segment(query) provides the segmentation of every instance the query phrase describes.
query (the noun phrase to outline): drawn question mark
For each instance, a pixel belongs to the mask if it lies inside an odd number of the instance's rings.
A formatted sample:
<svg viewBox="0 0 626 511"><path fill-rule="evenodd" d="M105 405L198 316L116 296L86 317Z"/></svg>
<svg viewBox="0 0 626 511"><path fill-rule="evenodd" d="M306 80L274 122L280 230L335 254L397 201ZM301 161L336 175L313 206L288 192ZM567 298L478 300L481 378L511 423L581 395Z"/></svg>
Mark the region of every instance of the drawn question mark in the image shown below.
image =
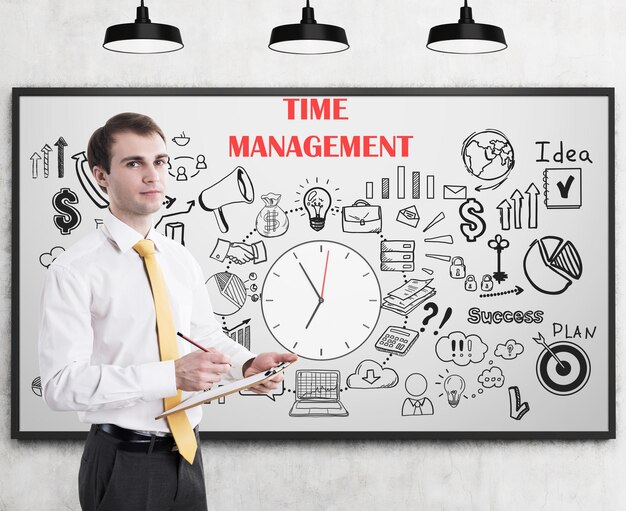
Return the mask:
<svg viewBox="0 0 626 511"><path fill-rule="evenodd" d="M514 346L515 341L513 340L509 340L506 345L506 347L508 351L509 356L511 356Z"/></svg>
<svg viewBox="0 0 626 511"><path fill-rule="evenodd" d="M439 309L437 305L433 302L429 302L424 306L424 310L431 310L432 312L426 316L422 322L425 327L431 319L437 315ZM423 326L420 330L422 332L426 331L424 327ZM436 336L437 332L435 332Z"/></svg>

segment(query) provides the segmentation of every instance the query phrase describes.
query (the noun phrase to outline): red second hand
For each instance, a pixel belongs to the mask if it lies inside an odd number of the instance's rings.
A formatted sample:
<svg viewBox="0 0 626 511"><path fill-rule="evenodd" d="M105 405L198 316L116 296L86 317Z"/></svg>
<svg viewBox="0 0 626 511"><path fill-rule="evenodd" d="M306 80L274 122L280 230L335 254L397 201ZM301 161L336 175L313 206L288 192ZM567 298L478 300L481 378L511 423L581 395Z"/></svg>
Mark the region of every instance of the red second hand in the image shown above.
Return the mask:
<svg viewBox="0 0 626 511"><path fill-rule="evenodd" d="M329 251L327 251L327 255L325 264L325 268L324 273L322 287L320 296L322 300L324 296L324 294L325 284L327 272L329 257Z"/></svg>

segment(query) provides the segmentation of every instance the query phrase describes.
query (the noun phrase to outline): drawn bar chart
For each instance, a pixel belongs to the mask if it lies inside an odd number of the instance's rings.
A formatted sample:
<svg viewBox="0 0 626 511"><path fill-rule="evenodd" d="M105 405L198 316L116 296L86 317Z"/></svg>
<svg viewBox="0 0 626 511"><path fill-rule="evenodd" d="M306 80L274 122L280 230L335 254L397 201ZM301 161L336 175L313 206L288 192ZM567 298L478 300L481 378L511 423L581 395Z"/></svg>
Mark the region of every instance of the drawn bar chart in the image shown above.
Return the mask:
<svg viewBox="0 0 626 511"><path fill-rule="evenodd" d="M381 195L382 199L389 199L389 187L390 179L388 178L382 178L381 181Z"/></svg>
<svg viewBox="0 0 626 511"><path fill-rule="evenodd" d="M405 166L397 166L397 199L405 199Z"/></svg>
<svg viewBox="0 0 626 511"><path fill-rule="evenodd" d="M407 191L406 166L397 166L396 179L396 198L401 200L406 198ZM411 180L409 184L410 188L411 198L415 199L419 199L421 194L421 171L412 171L410 178ZM390 199L392 191L392 177L381 177L381 199ZM374 199L374 181L365 181L365 199ZM435 184L434 179L434 175L428 175L427 190L428 198L434 198L434 190Z"/></svg>
<svg viewBox="0 0 626 511"><path fill-rule="evenodd" d="M412 198L415 199L419 199L420 197L420 172L415 170L412 174Z"/></svg>

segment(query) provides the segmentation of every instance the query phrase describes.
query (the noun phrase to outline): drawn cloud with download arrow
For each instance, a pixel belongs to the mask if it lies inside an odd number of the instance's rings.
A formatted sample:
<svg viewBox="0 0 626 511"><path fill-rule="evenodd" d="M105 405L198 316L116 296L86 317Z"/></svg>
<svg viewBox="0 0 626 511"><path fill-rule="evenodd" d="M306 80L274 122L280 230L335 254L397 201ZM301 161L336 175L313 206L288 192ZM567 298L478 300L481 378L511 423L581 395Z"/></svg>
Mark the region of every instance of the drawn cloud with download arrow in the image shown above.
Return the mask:
<svg viewBox="0 0 626 511"><path fill-rule="evenodd" d="M57 246L50 250L50 252L41 254L39 260L41 265L47 268L51 265L54 260L66 250L63 247Z"/></svg>
<svg viewBox="0 0 626 511"><path fill-rule="evenodd" d="M348 387L355 389L369 389L390 388L396 386L399 380L398 375L393 369L388 368L384 368L379 364L372 360L364 360L357 367L355 373L350 375L347 380Z"/></svg>

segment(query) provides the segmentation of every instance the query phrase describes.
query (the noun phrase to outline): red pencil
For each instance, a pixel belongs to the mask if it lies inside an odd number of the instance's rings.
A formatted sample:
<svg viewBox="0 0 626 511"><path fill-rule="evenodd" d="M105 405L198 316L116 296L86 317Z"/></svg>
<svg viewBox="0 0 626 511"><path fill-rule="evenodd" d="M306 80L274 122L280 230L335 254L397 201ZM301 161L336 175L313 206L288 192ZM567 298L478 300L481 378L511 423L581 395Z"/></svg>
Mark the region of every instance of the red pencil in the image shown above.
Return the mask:
<svg viewBox="0 0 626 511"><path fill-rule="evenodd" d="M197 343L188 337L179 332L177 332L177 335L189 342L198 348L205 352L209 352L209 350L201 345Z"/></svg>

